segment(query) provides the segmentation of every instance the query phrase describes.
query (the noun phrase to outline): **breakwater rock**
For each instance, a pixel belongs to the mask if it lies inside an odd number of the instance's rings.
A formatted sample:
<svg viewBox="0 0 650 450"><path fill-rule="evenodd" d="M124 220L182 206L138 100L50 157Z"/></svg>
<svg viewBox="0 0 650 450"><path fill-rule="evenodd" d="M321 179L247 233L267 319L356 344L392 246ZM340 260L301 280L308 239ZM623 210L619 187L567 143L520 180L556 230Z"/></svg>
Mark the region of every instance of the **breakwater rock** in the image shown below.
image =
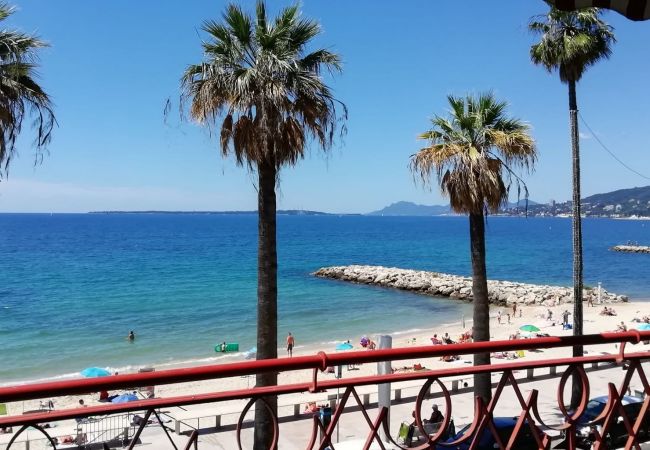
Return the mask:
<svg viewBox="0 0 650 450"><path fill-rule="evenodd" d="M433 296L440 296L472 301L472 278L433 272L374 266L351 265L343 266L323 267L312 274L319 277L364 284L374 285L410 291ZM488 280L488 294L490 304L509 305L513 304L553 306L560 304L573 302L573 289L568 287L530 284L506 281ZM611 293L601 288L601 298L603 303L627 302L629 297ZM585 288L583 293L585 303L590 299L595 303L598 301L598 289Z"/></svg>
<svg viewBox="0 0 650 450"><path fill-rule="evenodd" d="M650 253L650 246L628 245L619 245L612 247L613 252L614 251L624 252L637 253Z"/></svg>

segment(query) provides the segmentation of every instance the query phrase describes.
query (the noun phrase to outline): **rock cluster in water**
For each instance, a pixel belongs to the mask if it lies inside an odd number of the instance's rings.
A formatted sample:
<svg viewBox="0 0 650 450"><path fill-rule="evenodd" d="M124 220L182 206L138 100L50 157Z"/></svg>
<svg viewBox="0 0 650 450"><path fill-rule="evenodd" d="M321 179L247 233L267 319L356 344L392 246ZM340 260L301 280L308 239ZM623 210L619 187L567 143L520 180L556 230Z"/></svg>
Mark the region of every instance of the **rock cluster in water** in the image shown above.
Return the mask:
<svg viewBox="0 0 650 450"><path fill-rule="evenodd" d="M433 296L440 296L472 301L472 278L433 272L374 266L351 265L349 266L337 266L321 268L314 273L315 276L357 283L382 286L415 292ZM560 304L573 302L573 289L566 287L530 284L506 281L488 280L488 295L490 303L500 305L513 304L555 306ZM603 303L627 302L629 297L612 293L601 288L601 298ZM583 293L585 303L591 299L595 304L598 300L598 288L585 288Z"/></svg>
<svg viewBox="0 0 650 450"><path fill-rule="evenodd" d="M624 252L639 253L650 253L650 246L628 245L619 245L612 247L613 252L614 251Z"/></svg>

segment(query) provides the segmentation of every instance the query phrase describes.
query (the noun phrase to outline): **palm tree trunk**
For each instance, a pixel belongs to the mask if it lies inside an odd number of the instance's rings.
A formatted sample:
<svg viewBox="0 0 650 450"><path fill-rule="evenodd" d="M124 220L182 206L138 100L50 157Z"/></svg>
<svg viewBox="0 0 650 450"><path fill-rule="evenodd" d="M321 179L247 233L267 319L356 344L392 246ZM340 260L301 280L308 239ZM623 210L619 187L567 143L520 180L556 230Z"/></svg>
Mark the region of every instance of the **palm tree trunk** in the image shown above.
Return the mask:
<svg viewBox="0 0 650 450"><path fill-rule="evenodd" d="M271 157L271 162L266 160L258 164L258 298L257 325L257 359L264 359L277 358L277 263L276 240L276 201L275 184L277 172L275 162ZM267 403L271 406L272 414L262 402L258 402L255 407L254 450L266 450L271 449L274 429L274 415L277 415L277 397L266 397ZM256 387L277 385L277 373L262 373L256 375Z"/></svg>
<svg viewBox="0 0 650 450"><path fill-rule="evenodd" d="M484 216L482 212L480 214L469 214L472 270L473 316L473 340L477 342L490 340L488 295L486 266L485 259L486 255L485 246L485 227ZM474 396L480 396L487 403L491 398L491 377L489 373L474 375ZM489 353L474 354L474 365L483 365L490 364L490 358Z"/></svg>
<svg viewBox="0 0 650 450"><path fill-rule="evenodd" d="M577 119L578 114L576 92L576 80L569 80L569 99L570 127L572 151L572 180L573 192L572 201L573 205L572 220L573 264L573 291L574 297L573 332L574 336L581 336L583 332L583 272L582 249L581 208L580 175L579 134ZM579 404L582 388L579 377L574 374L572 386L571 405L575 409ZM583 346L574 346L573 351L573 357L583 356Z"/></svg>

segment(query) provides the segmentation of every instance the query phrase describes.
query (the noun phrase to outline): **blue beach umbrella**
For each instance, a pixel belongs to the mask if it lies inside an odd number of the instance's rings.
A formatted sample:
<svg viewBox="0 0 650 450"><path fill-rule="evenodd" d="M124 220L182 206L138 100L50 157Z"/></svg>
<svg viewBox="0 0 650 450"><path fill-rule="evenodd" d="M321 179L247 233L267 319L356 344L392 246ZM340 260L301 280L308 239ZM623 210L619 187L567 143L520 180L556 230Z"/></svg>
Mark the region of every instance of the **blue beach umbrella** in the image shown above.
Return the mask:
<svg viewBox="0 0 650 450"><path fill-rule="evenodd" d="M95 367L90 367L81 371L81 375L85 377L101 377L110 375L109 371L101 368Z"/></svg>
<svg viewBox="0 0 650 450"><path fill-rule="evenodd" d="M650 331L650 323L643 323L637 326L637 330L642 331Z"/></svg>
<svg viewBox="0 0 650 450"><path fill-rule="evenodd" d="M351 350L353 347L353 345L348 342L344 342L346 343L343 343L336 345L335 349L338 351L343 350Z"/></svg>
<svg viewBox="0 0 650 450"><path fill-rule="evenodd" d="M123 394L116 397L111 400L112 403L125 403L139 400L139 399L136 395L127 393L128 394Z"/></svg>

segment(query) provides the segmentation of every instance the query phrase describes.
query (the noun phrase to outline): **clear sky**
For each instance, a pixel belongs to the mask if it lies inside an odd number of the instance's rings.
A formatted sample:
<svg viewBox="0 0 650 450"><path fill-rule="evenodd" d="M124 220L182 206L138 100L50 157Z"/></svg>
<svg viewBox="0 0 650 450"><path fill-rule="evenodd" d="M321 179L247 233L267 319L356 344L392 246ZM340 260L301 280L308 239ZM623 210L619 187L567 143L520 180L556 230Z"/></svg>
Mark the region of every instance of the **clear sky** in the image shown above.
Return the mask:
<svg viewBox="0 0 650 450"><path fill-rule="evenodd" d="M42 52L40 81L54 99L59 126L42 165L33 167L32 137L27 126L8 180L0 183L0 211L76 212L94 210L252 210L257 207L253 176L219 154L217 143L204 130L173 115L166 124L162 113L169 97L177 104L180 76L186 65L201 61L199 25L206 19L219 18L227 2L196 0L185 1L75 0L64 1L17 0L18 12L9 19L10 26L37 33L52 45ZM531 15L543 13L547 7L541 0L467 1L304 0L302 14L320 21L325 31L316 43L341 53L344 61L344 74L328 80L338 97L349 106L348 135L326 156L314 150L298 167L283 169L277 207L342 212L369 212L401 199L426 204L446 204L436 188L430 191L415 183L408 169L409 156L421 147L415 136L428 128L430 116L447 112L446 95L491 90L511 104L510 112L531 124L540 150L536 173L525 177L534 201L569 200L571 163L568 130L567 89L558 78L531 64L528 54L533 38L525 28ZM615 27L618 40L612 58L588 70L578 87L578 107L599 138L625 162L650 177L650 91L648 87L650 22L633 23L610 11L605 19ZM650 184L617 164L582 126L583 195ZM287 2L268 1L273 13ZM250 10L254 2L247 0L240 2Z"/></svg>

